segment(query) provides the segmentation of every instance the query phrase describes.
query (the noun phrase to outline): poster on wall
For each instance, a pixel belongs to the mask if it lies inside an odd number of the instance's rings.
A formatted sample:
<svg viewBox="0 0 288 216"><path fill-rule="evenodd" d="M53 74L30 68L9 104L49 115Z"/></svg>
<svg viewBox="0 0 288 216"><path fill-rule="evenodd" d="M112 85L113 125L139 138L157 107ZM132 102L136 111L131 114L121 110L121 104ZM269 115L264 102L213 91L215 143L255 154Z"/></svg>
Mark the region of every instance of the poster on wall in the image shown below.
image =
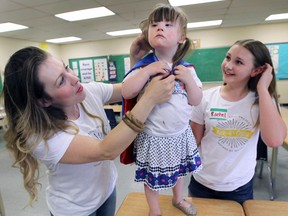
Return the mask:
<svg viewBox="0 0 288 216"><path fill-rule="evenodd" d="M116 62L114 61L109 61L109 81L117 81L117 71Z"/></svg>
<svg viewBox="0 0 288 216"><path fill-rule="evenodd" d="M72 68L71 68L78 77L79 77L79 70L78 66L77 61L73 61L72 64Z"/></svg>
<svg viewBox="0 0 288 216"><path fill-rule="evenodd" d="M93 64L92 59L87 59L85 60L80 60L79 62L80 72L81 82L85 83L89 82L94 81L93 68Z"/></svg>
<svg viewBox="0 0 288 216"><path fill-rule="evenodd" d="M124 63L125 75L130 69L130 58L129 57L125 57L124 59Z"/></svg>
<svg viewBox="0 0 288 216"><path fill-rule="evenodd" d="M105 56L101 57L95 57L85 58L73 59L69 59L69 65L71 69L76 73L79 78L80 82L87 83L93 81L108 81L108 63L107 58L108 57Z"/></svg>
<svg viewBox="0 0 288 216"><path fill-rule="evenodd" d="M108 81L108 65L107 58L100 58L98 59L94 59L94 69L96 81Z"/></svg>

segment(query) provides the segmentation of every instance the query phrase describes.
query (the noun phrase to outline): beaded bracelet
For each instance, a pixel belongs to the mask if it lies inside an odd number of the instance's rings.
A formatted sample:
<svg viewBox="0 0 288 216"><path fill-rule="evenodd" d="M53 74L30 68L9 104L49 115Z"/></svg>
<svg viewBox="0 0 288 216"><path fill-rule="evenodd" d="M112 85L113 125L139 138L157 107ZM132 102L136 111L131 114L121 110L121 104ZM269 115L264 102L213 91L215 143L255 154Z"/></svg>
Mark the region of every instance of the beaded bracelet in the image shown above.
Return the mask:
<svg viewBox="0 0 288 216"><path fill-rule="evenodd" d="M145 124L137 119L133 115L130 111L127 111L127 112L124 117L123 120L125 124L133 130L138 133L143 131L145 126Z"/></svg>

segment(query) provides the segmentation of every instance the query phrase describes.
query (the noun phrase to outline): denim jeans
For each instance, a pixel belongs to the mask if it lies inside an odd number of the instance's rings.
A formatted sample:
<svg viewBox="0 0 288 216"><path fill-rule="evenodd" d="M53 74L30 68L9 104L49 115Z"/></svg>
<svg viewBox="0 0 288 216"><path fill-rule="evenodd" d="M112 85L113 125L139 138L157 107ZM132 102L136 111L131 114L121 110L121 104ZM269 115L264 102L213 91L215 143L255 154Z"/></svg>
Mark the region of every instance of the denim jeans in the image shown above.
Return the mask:
<svg viewBox="0 0 288 216"><path fill-rule="evenodd" d="M116 187L110 196L96 211L89 215L90 216L113 216L115 215L116 205ZM50 211L50 215L53 216L53 215Z"/></svg>
<svg viewBox="0 0 288 216"><path fill-rule="evenodd" d="M193 176L191 176L191 179L188 187L189 195L189 196L201 198L210 198L228 200L232 200L237 202L241 204L242 205L246 200L253 199L253 178L246 184L240 187L233 191L216 191L206 187L195 180Z"/></svg>

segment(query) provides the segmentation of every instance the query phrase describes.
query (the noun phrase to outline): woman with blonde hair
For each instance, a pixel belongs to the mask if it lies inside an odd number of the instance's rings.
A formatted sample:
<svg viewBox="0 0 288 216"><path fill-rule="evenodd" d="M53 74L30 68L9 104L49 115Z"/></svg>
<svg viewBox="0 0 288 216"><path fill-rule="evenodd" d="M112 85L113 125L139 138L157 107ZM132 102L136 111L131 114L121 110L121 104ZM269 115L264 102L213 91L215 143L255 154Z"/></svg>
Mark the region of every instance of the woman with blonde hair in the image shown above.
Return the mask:
<svg viewBox="0 0 288 216"><path fill-rule="evenodd" d="M121 100L121 84L108 84L92 82L85 84L80 83L78 78L68 66L48 53L36 47L28 47L15 52L10 58L5 68L3 93L5 109L8 120L8 129L5 134L8 149L14 154L14 166L18 166L23 175L24 185L30 196L30 205L37 199L37 190L39 175L39 161L47 166L48 186L46 192L47 202L51 215L60 216L70 215L85 216L111 216L115 214L116 198L116 192L115 188L117 177L117 171L113 161L131 142L144 128L144 123L148 115L156 104L166 102L171 96L175 80L174 76L165 77L160 75L154 78L142 98L130 112L126 114L122 121L111 131L104 109L104 104Z"/></svg>

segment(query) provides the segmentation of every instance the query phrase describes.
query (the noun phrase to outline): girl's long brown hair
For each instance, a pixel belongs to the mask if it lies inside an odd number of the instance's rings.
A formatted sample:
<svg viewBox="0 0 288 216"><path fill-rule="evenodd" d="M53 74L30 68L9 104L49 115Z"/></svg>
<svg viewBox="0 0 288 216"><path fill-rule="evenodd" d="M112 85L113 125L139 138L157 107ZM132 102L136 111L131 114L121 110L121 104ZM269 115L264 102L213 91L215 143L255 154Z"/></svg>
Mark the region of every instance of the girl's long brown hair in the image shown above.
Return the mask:
<svg viewBox="0 0 288 216"><path fill-rule="evenodd" d="M269 51L266 45L259 41L251 39L247 39L245 40L240 40L235 42L234 45L238 45L242 46L248 50L254 57L254 68L257 68L266 64L267 63L271 65L272 67L272 72L273 78L268 88L269 93L275 100L278 105L278 96L276 88L276 76L273 65L272 59ZM261 73L254 77L251 77L248 83L248 89L256 93L256 95L258 99L258 95L257 86L258 82L261 77ZM259 102L257 98L256 103L257 105Z"/></svg>

